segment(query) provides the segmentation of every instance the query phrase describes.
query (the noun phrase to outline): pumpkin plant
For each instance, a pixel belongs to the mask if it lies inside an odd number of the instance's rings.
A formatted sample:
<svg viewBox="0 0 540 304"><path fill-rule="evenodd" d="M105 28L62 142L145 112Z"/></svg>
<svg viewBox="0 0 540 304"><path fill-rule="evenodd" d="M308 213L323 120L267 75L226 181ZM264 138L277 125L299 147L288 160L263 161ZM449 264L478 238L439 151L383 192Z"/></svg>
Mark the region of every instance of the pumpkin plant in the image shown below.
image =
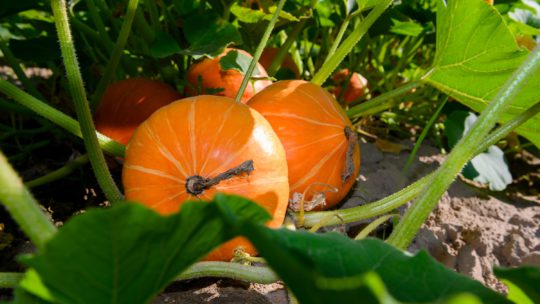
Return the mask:
<svg viewBox="0 0 540 304"><path fill-rule="evenodd" d="M287 53L285 56L278 72L283 71L284 76L289 76L285 79L293 78L292 79L300 79L300 72L298 67L294 61L291 55ZM279 51L279 48L273 47L266 47L260 57L259 62L267 71L275 59Z"/></svg>
<svg viewBox="0 0 540 304"><path fill-rule="evenodd" d="M185 87L187 95L210 94L233 98L237 95L244 77L244 70L250 62L253 57L245 51L238 49L226 48L224 52L213 58L205 58L193 64L187 72L187 80L189 84ZM268 74L262 65L258 64L252 77L254 78L246 88L242 95L241 100L244 103L256 93L272 83L268 78Z"/></svg>
<svg viewBox="0 0 540 304"><path fill-rule="evenodd" d="M259 93L249 100L248 105L260 112L270 123L286 149L289 171L290 193L294 203L296 192L298 199L312 203L305 206L310 210L325 209L336 205L342 200L351 188L359 171L360 163L360 154L356 134L350 121L332 95L319 86L302 80L278 81Z"/></svg>
<svg viewBox="0 0 540 304"><path fill-rule="evenodd" d="M366 94L368 82L362 75L356 72L351 73L349 69L343 69L333 74L332 78L336 86L330 91L335 95L338 100L343 100L346 104L350 104Z"/></svg>
<svg viewBox="0 0 540 304"><path fill-rule="evenodd" d="M178 92L168 85L159 81L142 78L134 78L120 81L109 85L101 99L99 106L94 116L95 125L98 131L119 142L125 145L128 143L135 129L154 112L158 109L182 97Z"/></svg>

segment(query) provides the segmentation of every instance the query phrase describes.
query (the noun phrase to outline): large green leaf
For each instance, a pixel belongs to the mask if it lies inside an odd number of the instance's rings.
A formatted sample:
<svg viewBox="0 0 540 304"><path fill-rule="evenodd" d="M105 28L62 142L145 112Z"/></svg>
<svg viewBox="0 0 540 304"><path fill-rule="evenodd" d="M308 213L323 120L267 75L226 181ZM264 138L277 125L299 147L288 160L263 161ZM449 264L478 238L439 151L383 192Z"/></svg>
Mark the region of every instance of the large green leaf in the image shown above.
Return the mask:
<svg viewBox="0 0 540 304"><path fill-rule="evenodd" d="M219 215L225 210L240 220L264 220L269 218L268 214L260 207L242 198L231 196L217 195L213 203L190 202L183 205L181 212L165 218L139 204L127 203L116 206L108 210L91 210L70 220L46 246L44 251L25 263L34 268L55 299L63 303L145 303L166 286L177 274L209 252L212 248L229 239L231 235Z"/></svg>
<svg viewBox="0 0 540 304"><path fill-rule="evenodd" d="M425 81L431 85L453 97L474 110L480 112L491 101L507 80L528 55L528 51L519 48L514 38L496 9L482 0L448 0L445 5L444 0L439 0L437 15L437 52L433 67ZM540 85L540 73L536 73L528 82L502 117L501 122L508 121L540 100L538 89ZM540 148L540 114L516 130Z"/></svg>
<svg viewBox="0 0 540 304"><path fill-rule="evenodd" d="M503 268L495 267L494 271L497 277L501 279L506 283L510 283L514 286L509 286L509 298L517 298L518 294L522 297L526 296L530 302L528 302L524 299L516 303L540 303L540 268L532 266L523 266L516 268Z"/></svg>
<svg viewBox="0 0 540 304"><path fill-rule="evenodd" d="M510 303L505 298L475 281L446 268L423 251L413 255L407 254L377 239L367 239L356 241L335 233L319 234L281 230L273 230L247 223L242 228L242 233L249 238L269 264L284 281L302 303L352 303L359 302L372 303L363 297L374 297L374 289L364 283L364 276L370 272L375 272L382 280L390 295L398 301L409 303L425 303L439 301L464 293L470 293L487 303ZM375 298L381 301L381 294Z"/></svg>

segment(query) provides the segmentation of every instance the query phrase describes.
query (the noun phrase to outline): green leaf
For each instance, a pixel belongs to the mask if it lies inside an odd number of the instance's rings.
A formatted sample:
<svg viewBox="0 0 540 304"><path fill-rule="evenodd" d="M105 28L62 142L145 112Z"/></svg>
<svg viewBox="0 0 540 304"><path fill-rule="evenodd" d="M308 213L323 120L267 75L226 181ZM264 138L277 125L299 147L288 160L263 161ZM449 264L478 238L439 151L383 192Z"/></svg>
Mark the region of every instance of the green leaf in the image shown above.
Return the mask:
<svg viewBox="0 0 540 304"><path fill-rule="evenodd" d="M505 160L503 151L496 146L491 146L488 150L476 156L468 163L462 172L466 178L476 181L480 183L489 185L490 190L495 191L503 191L513 180L507 164ZM462 111L453 111L448 117L444 123L448 140L448 144L450 148L454 147L463 135L467 133L477 119L476 115L470 112Z"/></svg>
<svg viewBox="0 0 540 304"><path fill-rule="evenodd" d="M507 80L528 55L527 51L519 48L512 34L495 8L481 0L448 0L446 6L444 1L439 0L437 15L437 50L433 68L425 80L429 84L453 97L477 112L481 112L494 97ZM517 96L515 100L502 117L501 122L510 120L538 101L538 87L540 87L540 73L535 73ZM540 148L540 133L537 128L540 123L540 114L516 130L519 134L527 138Z"/></svg>
<svg viewBox="0 0 540 304"><path fill-rule="evenodd" d="M155 58L164 58L171 55L181 52L181 49L177 41L171 35L166 32L158 31L155 35L154 39L150 45L150 55Z"/></svg>
<svg viewBox="0 0 540 304"><path fill-rule="evenodd" d="M403 22L392 18L393 25L392 26L390 30L393 34L394 33L401 35L412 36L416 36L420 35L423 31L423 27L419 24L415 22L411 21L407 21Z"/></svg>
<svg viewBox="0 0 540 304"><path fill-rule="evenodd" d="M55 303L53 302L47 301L32 294L25 289L21 287L17 287L14 292L14 300L11 304L46 304Z"/></svg>
<svg viewBox="0 0 540 304"><path fill-rule="evenodd" d="M24 275L19 284L20 287L24 289L43 300L50 302L54 302L54 298L48 289L44 284L39 275L34 269L28 269ZM20 261L24 263L25 258L20 259Z"/></svg>
<svg viewBox="0 0 540 304"><path fill-rule="evenodd" d="M517 268L505 268L495 267L494 270L495 275L499 278L512 283L517 289L509 288L508 298L517 297L520 293L524 293L528 297L531 302L529 303L540 303L540 268L532 266L522 266ZM528 303L523 301L515 303Z"/></svg>
<svg viewBox="0 0 540 304"><path fill-rule="evenodd" d="M270 217L263 209L245 199L233 196L216 195L214 203L188 202L183 205L181 212L167 217L163 217L141 205L133 203L120 204L109 209L94 209L73 218L64 225L57 234L36 257L25 263L34 268L55 299L63 303L146 303L169 283L176 275L220 244L233 236L219 215L225 211L238 220L265 220Z"/></svg>
<svg viewBox="0 0 540 304"><path fill-rule="evenodd" d="M187 17L184 21L183 32L191 46L186 50L184 52L192 55L198 58L206 55L212 57L220 54L225 47L231 44L241 44L242 40L241 36L235 26L228 22L211 13L204 14L193 14Z"/></svg>
<svg viewBox="0 0 540 304"><path fill-rule="evenodd" d="M220 60L220 65L222 70L236 70L240 72L245 75L247 72L252 59L253 58L235 50L231 50L224 56ZM260 73L256 65L253 75L259 75Z"/></svg>
<svg viewBox="0 0 540 304"><path fill-rule="evenodd" d="M236 3L231 6L231 7L230 11L239 21L247 23L256 23L264 19L267 14L266 14L262 11L258 10L254 10L246 7L240 6L240 5Z"/></svg>
<svg viewBox="0 0 540 304"><path fill-rule="evenodd" d="M434 302L463 293L471 293L487 303L510 303L504 297L485 287L480 283L446 268L423 251L413 255L407 254L377 239L367 239L356 241L335 233L315 234L299 231L273 230L247 223L241 227L243 235L248 237L275 272L279 275L302 303L349 303L357 301L372 303L362 297L374 296L372 288L366 288L365 275L370 272L376 272L384 283L389 294L398 301L420 303Z"/></svg>

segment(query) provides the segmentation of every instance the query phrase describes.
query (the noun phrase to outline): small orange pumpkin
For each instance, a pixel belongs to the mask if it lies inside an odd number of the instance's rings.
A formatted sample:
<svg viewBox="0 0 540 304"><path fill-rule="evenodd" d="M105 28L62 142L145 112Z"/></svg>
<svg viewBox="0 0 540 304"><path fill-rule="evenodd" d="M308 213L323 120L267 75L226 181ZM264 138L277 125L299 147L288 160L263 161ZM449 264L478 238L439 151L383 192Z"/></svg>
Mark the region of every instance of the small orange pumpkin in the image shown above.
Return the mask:
<svg viewBox="0 0 540 304"><path fill-rule="evenodd" d="M351 103L366 94L367 86L368 82L363 76L358 73L354 72L351 77L349 82L343 93L342 98L343 101L348 104ZM342 69L333 75L332 77L336 85L332 92L336 97L339 97L343 86L350 73L349 69Z"/></svg>
<svg viewBox="0 0 540 304"><path fill-rule="evenodd" d="M182 98L180 94L167 84L158 81L142 78L133 78L119 81L108 86L102 98L94 117L95 124L98 131L123 144L127 144L136 128L153 113L158 109L176 100Z"/></svg>
<svg viewBox="0 0 540 304"><path fill-rule="evenodd" d="M220 60L231 51L237 51L250 59L253 57L250 54L242 50L237 49L227 48L223 53L213 59L207 58L193 64L187 72L187 79L190 85L186 86L186 93L189 95L196 95L196 88L200 87L202 90L201 94L209 94L228 97L235 98L244 77L243 73L234 69L223 70L221 65ZM241 101L244 103L256 93L272 83L269 79L261 79L250 82L243 93ZM257 64L258 74L254 73L252 77L264 78L269 76L261 64ZM199 84L199 76L202 82Z"/></svg>
<svg viewBox="0 0 540 304"><path fill-rule="evenodd" d="M277 55L280 49L273 47L266 47L260 57L259 62L264 68L268 69ZM286 55L281 65L281 69L288 69L293 74L295 78L300 78L300 73L298 68L296 64L292 58L290 54L286 54Z"/></svg>
<svg viewBox="0 0 540 304"><path fill-rule="evenodd" d="M270 123L283 144L286 152L289 171L290 194L294 199L294 193L306 194L304 199L308 201L313 200L316 194L321 194L325 191L325 205L317 205L313 210L324 209L334 206L342 200L351 188L359 171L360 161L359 147L350 121L333 96L321 87L302 80L278 81L262 91L249 100L248 105L260 112ZM326 191L334 188L333 192Z"/></svg>
<svg viewBox="0 0 540 304"><path fill-rule="evenodd" d="M127 148L123 172L123 182L127 200L138 201L162 214L169 214L178 211L185 200L211 200L216 192L241 195L254 201L266 209L274 217L267 225L273 228L280 226L284 219L288 201L288 193L287 164L283 147L270 125L259 113L245 105L225 97L202 95L194 97L182 99L160 109L156 112L137 129ZM243 246L248 253L255 253L254 249L246 239L236 238L226 243L208 256L206 260L230 260L236 247ZM236 174L216 182L216 177L236 170Z"/></svg>

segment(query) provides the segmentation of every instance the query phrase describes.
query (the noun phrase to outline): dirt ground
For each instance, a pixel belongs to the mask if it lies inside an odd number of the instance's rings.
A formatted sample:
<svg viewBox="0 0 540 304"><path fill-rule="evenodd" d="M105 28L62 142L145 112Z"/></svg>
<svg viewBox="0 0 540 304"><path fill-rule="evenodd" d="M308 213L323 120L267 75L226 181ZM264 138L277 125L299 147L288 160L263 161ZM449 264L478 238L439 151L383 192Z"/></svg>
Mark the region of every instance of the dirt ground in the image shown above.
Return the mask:
<svg viewBox="0 0 540 304"><path fill-rule="evenodd" d="M517 176L513 171L515 182L504 193L498 193L475 187L468 182L458 179L443 197L436 210L434 210L409 249L412 253L425 248L432 256L450 268L471 277L500 292L506 292L506 287L493 276L492 266L514 266L525 264L540 266L540 201L534 181L540 174L540 161L526 153L517 156L510 163L518 165L520 172ZM406 149L398 154L380 152L373 143L361 143L361 173L353 193L340 208L347 208L377 200L395 192L437 168L444 158L436 148L426 145L421 148L406 177L401 173L411 150ZM279 283L267 285L251 284L228 280L210 279L204 279L174 284L172 290L163 294L154 301L155 304L162 303L288 303L288 296L283 286ZM366 222L349 224L344 227L347 233L351 234L363 227ZM523 185L523 175L527 175L527 184ZM401 142L410 149L411 143ZM336 231L343 231L343 227L336 227ZM404 212L407 207L402 207L400 213Z"/></svg>

